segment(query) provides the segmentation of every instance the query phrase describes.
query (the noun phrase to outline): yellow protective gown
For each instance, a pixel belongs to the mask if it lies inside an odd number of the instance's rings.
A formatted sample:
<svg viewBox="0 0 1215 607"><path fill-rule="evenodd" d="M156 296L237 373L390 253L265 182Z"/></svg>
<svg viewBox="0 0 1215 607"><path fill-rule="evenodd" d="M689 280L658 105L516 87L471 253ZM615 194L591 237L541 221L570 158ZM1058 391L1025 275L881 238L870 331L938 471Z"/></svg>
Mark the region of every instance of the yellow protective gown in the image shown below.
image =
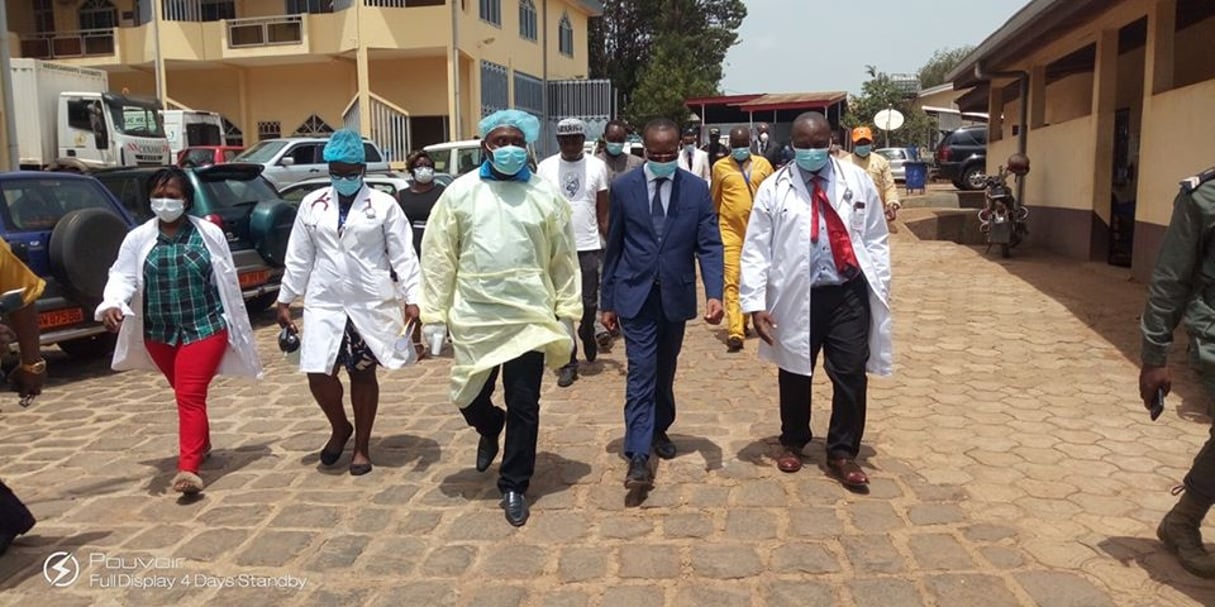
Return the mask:
<svg viewBox="0 0 1215 607"><path fill-rule="evenodd" d="M422 243L422 276L421 319L424 324L446 323L454 348L450 398L460 409L469 405L483 387L490 370L533 350L545 353L547 365L555 369L568 362L573 343L559 319L577 321L582 315L580 268L574 242L570 207L560 192L533 174L527 182L485 180L475 170L454 181L443 193L429 216Z"/></svg>
<svg viewBox="0 0 1215 607"><path fill-rule="evenodd" d="M710 194L719 218L719 226L723 244L724 296L728 337L745 339L746 315L741 312L739 292L741 254L755 195L763 181L773 174L774 170L764 157L752 154L744 167L731 157L722 158L713 165Z"/></svg>

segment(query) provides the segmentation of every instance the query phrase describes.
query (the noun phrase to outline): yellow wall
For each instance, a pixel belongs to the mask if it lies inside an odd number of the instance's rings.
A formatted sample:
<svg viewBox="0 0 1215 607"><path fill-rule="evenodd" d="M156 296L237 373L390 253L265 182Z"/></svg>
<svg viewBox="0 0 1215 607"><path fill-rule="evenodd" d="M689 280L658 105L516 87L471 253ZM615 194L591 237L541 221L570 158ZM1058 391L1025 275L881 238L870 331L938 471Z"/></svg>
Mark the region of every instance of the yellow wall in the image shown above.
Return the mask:
<svg viewBox="0 0 1215 607"><path fill-rule="evenodd" d="M1025 178L1025 200L1029 205L1089 210L1093 208L1093 190L1094 154L1077 149L1076 143L1091 141L1092 117L1083 117L1029 131L1028 148L1031 161L1031 171ZM1001 143L1011 143L1010 152L991 159L1001 165L1015 149L1015 138Z"/></svg>
<svg viewBox="0 0 1215 607"><path fill-rule="evenodd" d="M1178 191L1178 183L1183 179L1211 167L1215 158L1215 120L1210 119L1215 113L1215 80L1208 81L1154 95L1145 107L1141 138L1137 220L1165 225L1169 221L1172 201Z"/></svg>
<svg viewBox="0 0 1215 607"><path fill-rule="evenodd" d="M1093 73L1074 74L1050 84L1046 87L1046 95L1045 118L1047 124L1057 124L1090 114L1092 109Z"/></svg>
<svg viewBox="0 0 1215 607"><path fill-rule="evenodd" d="M369 63L371 87L372 91L404 109L414 116L429 116L444 115L448 114L447 93L447 86L449 78L447 60L441 56L426 58L373 60Z"/></svg>

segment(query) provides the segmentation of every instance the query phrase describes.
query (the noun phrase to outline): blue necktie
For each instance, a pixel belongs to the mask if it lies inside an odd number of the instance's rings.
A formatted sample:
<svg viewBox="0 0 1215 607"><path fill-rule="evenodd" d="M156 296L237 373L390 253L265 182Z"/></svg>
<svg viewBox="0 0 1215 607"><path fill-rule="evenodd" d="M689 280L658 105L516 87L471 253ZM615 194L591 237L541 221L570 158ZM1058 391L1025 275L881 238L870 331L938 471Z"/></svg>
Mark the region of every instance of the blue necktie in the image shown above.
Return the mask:
<svg viewBox="0 0 1215 607"><path fill-rule="evenodd" d="M662 204L661 190L668 178L657 178L655 182L655 193L652 202L651 213L653 226L657 239L661 241L663 234L665 218L665 213Z"/></svg>

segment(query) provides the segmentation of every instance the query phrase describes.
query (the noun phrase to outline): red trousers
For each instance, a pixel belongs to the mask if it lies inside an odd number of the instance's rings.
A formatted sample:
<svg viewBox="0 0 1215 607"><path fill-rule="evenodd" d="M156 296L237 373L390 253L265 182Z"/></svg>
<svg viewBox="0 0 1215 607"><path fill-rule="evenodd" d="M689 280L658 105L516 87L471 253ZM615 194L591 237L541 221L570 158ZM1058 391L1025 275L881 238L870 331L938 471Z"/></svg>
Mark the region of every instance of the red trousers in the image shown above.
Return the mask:
<svg viewBox="0 0 1215 607"><path fill-rule="evenodd" d="M217 371L227 348L228 334L226 330L208 338L183 346L173 346L145 339L147 351L174 391L179 413L179 471L197 473L210 444L206 402L209 386Z"/></svg>

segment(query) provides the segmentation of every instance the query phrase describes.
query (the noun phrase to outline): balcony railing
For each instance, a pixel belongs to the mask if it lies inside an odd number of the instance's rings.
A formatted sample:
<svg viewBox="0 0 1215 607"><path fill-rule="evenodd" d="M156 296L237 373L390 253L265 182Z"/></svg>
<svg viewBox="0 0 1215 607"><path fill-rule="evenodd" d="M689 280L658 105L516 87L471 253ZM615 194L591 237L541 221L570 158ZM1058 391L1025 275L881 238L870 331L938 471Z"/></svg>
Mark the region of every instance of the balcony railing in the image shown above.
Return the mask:
<svg viewBox="0 0 1215 607"><path fill-rule="evenodd" d="M407 8L433 6L441 6L446 4L447 0L364 0L364 5L369 7L384 8Z"/></svg>
<svg viewBox="0 0 1215 607"><path fill-rule="evenodd" d="M22 57L42 59L63 59L115 55L115 29L90 30L37 34L27 37L22 35L21 44Z"/></svg>
<svg viewBox="0 0 1215 607"><path fill-rule="evenodd" d="M229 48L245 48L267 46L302 44L304 35L302 17L298 15L234 19L227 20Z"/></svg>

